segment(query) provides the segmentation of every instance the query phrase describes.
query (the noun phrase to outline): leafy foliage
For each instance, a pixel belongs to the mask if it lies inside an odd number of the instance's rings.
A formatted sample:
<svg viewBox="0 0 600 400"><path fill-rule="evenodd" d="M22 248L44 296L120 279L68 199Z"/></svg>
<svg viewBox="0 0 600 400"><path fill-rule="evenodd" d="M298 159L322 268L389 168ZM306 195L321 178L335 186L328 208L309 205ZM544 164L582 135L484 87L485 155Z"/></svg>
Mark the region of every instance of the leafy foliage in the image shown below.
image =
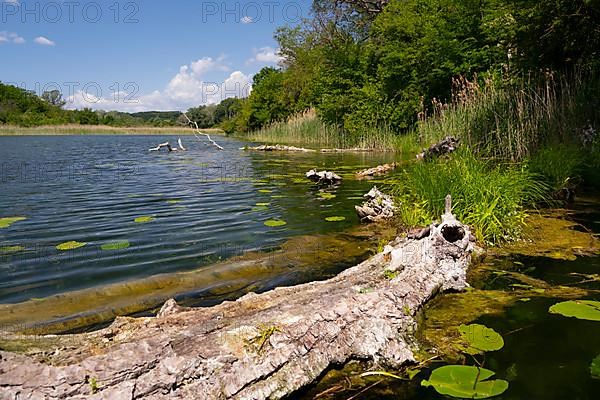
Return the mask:
<svg viewBox="0 0 600 400"><path fill-rule="evenodd" d="M593 359L593 360L590 366L590 371L592 378L596 379L600 379L600 354Z"/></svg>

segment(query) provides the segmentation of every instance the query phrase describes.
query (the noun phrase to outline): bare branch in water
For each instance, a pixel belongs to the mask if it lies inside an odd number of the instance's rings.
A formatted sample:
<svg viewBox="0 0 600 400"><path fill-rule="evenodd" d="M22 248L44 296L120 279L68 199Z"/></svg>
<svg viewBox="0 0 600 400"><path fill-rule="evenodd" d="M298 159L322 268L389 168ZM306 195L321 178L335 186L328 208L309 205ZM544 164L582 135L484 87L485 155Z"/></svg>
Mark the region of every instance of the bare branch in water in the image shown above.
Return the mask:
<svg viewBox="0 0 600 400"><path fill-rule="evenodd" d="M188 117L186 113L182 113L185 118L187 119L189 126L190 124L193 128L195 125L195 130L194 134L198 139L198 134L201 135L206 136L209 141L216 147L220 150L224 150L224 148L222 147L213 140L208 133L205 133L200 130L198 125L197 122L193 121Z"/></svg>

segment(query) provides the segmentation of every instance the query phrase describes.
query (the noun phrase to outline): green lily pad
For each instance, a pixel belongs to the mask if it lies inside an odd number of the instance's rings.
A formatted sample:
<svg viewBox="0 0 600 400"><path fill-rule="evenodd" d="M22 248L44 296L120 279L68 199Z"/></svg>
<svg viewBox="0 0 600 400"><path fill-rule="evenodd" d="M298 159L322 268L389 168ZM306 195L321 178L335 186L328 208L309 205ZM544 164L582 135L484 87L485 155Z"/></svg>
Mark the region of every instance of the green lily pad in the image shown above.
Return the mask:
<svg viewBox="0 0 600 400"><path fill-rule="evenodd" d="M167 203L170 204L177 204L181 202L181 200L177 199L171 199L167 200Z"/></svg>
<svg viewBox="0 0 600 400"><path fill-rule="evenodd" d="M0 255L5 255L12 254L25 250L25 247L21 246L8 246L4 247L0 247Z"/></svg>
<svg viewBox="0 0 600 400"><path fill-rule="evenodd" d="M5 218L0 218L0 228L6 228L10 227L13 223L25 220L28 218L24 217L3 217Z"/></svg>
<svg viewBox="0 0 600 400"><path fill-rule="evenodd" d="M268 220L264 222L264 225L270 227L278 227L283 226L287 224L285 221L281 220Z"/></svg>
<svg viewBox="0 0 600 400"><path fill-rule="evenodd" d="M108 243L101 245L101 249L106 251L115 250L125 249L129 247L130 247L130 245L129 241L125 240L121 241L117 241Z"/></svg>
<svg viewBox="0 0 600 400"><path fill-rule="evenodd" d="M433 387L440 394L460 398L479 399L483 399L497 396L505 392L508 388L508 382L504 380L487 380L495 374L493 371L482 368L471 366L449 365L438 368L432 372L429 380L422 380L421 385L427 387Z"/></svg>
<svg viewBox="0 0 600 400"><path fill-rule="evenodd" d="M256 203L256 206L259 207L267 207L271 204L269 203Z"/></svg>
<svg viewBox="0 0 600 400"><path fill-rule="evenodd" d="M134 222L139 223L147 223L151 222L155 220L155 218L150 216L143 216L135 218Z"/></svg>
<svg viewBox="0 0 600 400"><path fill-rule="evenodd" d="M600 379L600 355L597 355L592 362L590 366L590 372L593 379Z"/></svg>
<svg viewBox="0 0 600 400"><path fill-rule="evenodd" d="M595 321L600 321L600 302L587 300L576 300L572 301L566 301L555 304L549 308L549 313L558 314L568 317L574 317L579 319Z"/></svg>
<svg viewBox="0 0 600 400"><path fill-rule="evenodd" d="M255 206L251 208L252 213L253 212L258 212L267 211L268 209L268 207L264 206Z"/></svg>
<svg viewBox="0 0 600 400"><path fill-rule="evenodd" d="M57 250L62 251L67 251L77 249L83 247L87 245L88 244L84 242L70 241L57 245L56 248Z"/></svg>
<svg viewBox="0 0 600 400"><path fill-rule="evenodd" d="M333 217L328 217L324 219L328 222L337 222L344 221L346 218L342 216L331 216Z"/></svg>
<svg viewBox="0 0 600 400"><path fill-rule="evenodd" d="M462 339L466 342L468 346L465 351L466 353L474 355L476 354L480 354L487 351L493 351L501 349L504 345L504 342L502 336L492 329L480 324L472 324L470 325L460 325L458 328Z"/></svg>
<svg viewBox="0 0 600 400"><path fill-rule="evenodd" d="M262 189L257 191L260 193L272 193L272 190L264 189Z"/></svg>

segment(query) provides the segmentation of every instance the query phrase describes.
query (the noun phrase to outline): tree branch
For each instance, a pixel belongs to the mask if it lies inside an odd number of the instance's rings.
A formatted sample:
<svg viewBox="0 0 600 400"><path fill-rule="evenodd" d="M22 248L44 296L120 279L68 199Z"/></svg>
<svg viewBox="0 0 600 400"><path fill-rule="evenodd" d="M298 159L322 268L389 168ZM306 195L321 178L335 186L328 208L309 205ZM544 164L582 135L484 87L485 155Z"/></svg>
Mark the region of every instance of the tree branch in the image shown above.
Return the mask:
<svg viewBox="0 0 600 400"><path fill-rule="evenodd" d="M213 140L208 133L205 133L200 130L198 125L197 122L193 121L188 117L186 113L182 113L182 114L187 120L189 125L193 127L195 126L195 129L194 136L200 140L198 137L198 133L200 135L206 136L209 141L216 147L220 150L224 150L224 148L222 147Z"/></svg>

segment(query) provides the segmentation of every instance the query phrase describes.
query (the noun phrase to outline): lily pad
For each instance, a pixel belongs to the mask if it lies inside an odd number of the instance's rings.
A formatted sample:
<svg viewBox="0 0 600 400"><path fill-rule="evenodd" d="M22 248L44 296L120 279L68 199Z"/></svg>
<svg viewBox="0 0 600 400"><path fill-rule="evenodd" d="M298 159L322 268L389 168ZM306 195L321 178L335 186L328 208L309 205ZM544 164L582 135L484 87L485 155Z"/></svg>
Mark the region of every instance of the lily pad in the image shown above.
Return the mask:
<svg viewBox="0 0 600 400"><path fill-rule="evenodd" d="M342 216L331 216L333 217L328 217L324 219L328 222L337 222L344 221L346 218Z"/></svg>
<svg viewBox="0 0 600 400"><path fill-rule="evenodd" d="M592 362L590 366L590 371L592 378L596 379L600 379L600 355L597 355Z"/></svg>
<svg viewBox="0 0 600 400"><path fill-rule="evenodd" d="M70 241L57 245L56 248L57 250L62 251L67 251L77 249L83 247L87 245L88 244L84 242Z"/></svg>
<svg viewBox="0 0 600 400"><path fill-rule="evenodd" d="M167 203L170 204L177 204L181 202L181 200L177 199L171 199L167 200Z"/></svg>
<svg viewBox="0 0 600 400"><path fill-rule="evenodd" d="M147 223L151 222L155 220L155 218L150 216L143 216L135 218L134 222L139 223Z"/></svg>
<svg viewBox="0 0 600 400"><path fill-rule="evenodd" d="M264 189L262 189L257 191L260 193L272 193L272 190Z"/></svg>
<svg viewBox="0 0 600 400"><path fill-rule="evenodd" d="M0 255L5 255L12 254L25 250L25 247L21 246L8 246L4 247L0 247Z"/></svg>
<svg viewBox="0 0 600 400"><path fill-rule="evenodd" d="M6 228L10 227L13 223L21 221L28 219L24 217L3 217L5 218L0 218L0 228Z"/></svg>
<svg viewBox="0 0 600 400"><path fill-rule="evenodd" d="M129 247L130 247L130 245L129 241L125 240L121 241L117 241L108 243L101 245L101 249L106 251L115 250L125 249Z"/></svg>
<svg viewBox="0 0 600 400"><path fill-rule="evenodd" d="M285 221L281 220L268 220L264 222L264 225L270 227L278 227L283 226L287 224Z"/></svg>
<svg viewBox="0 0 600 400"><path fill-rule="evenodd" d="M268 211L268 207L264 206L255 206L251 208L251 211L254 212Z"/></svg>
<svg viewBox="0 0 600 400"><path fill-rule="evenodd" d="M471 366L451 365L438 368L432 372L429 380L423 380L421 384L426 387L433 387L440 394L460 398L479 399L483 399L497 396L505 392L508 388L508 382L504 380L487 380L495 374L493 371L478 367Z"/></svg>
<svg viewBox="0 0 600 400"><path fill-rule="evenodd" d="M267 207L271 204L269 203L256 203L255 205L258 207Z"/></svg>
<svg viewBox="0 0 600 400"><path fill-rule="evenodd" d="M572 301L568 301L557 303L549 308L549 313L558 314L568 317L574 317L578 319L596 321L600 321L600 302L588 300L576 300Z"/></svg>
<svg viewBox="0 0 600 400"><path fill-rule="evenodd" d="M461 335L461 338L466 342L468 346L465 351L467 353L472 355L479 354L488 351L493 351L501 349L504 345L504 342L502 336L492 329L480 324L472 324L470 325L460 325L458 329Z"/></svg>

